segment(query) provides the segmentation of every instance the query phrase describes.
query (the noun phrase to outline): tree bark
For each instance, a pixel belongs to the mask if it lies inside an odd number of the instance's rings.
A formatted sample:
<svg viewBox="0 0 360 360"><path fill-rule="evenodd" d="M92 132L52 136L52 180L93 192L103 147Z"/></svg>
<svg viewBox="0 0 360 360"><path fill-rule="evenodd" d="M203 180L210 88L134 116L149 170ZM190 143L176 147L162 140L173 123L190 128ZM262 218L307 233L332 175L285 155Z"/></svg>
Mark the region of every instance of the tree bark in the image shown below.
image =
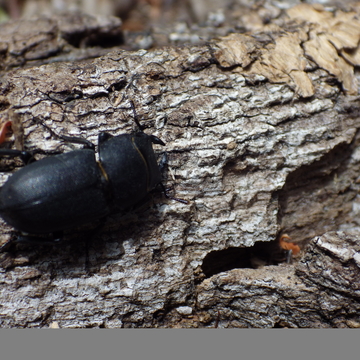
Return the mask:
<svg viewBox="0 0 360 360"><path fill-rule="evenodd" d="M37 153L37 158L72 149L53 134L81 136L97 144L98 132L106 131L114 135L131 132L135 127L130 101L134 104L146 133L156 135L166 143L168 170L164 173L166 186L172 186L177 197L189 200L188 206L154 194L139 207L125 214L112 214L104 225L67 232L64 243L55 247L20 247L1 254L0 323L2 327L123 327L360 327L359 298L360 237L358 224L359 206L359 99L355 67L359 65L360 24L356 7L330 13L319 7L301 4L284 12L252 33L232 33L200 45L172 46L132 52L116 48L91 61L64 61L58 56L66 47L59 28L44 27L41 49L53 46L57 49L30 57L26 55L35 49L34 36L14 53L14 38L24 36L16 25L6 44L1 43L3 75L0 90L0 111L4 119L18 118L24 130L24 147ZM292 264L280 264L278 238L286 232L303 249ZM3 244L10 239L12 228L1 222L1 240ZM13 169L20 164L15 160L4 160L3 170ZM79 51L67 41L66 60ZM45 22L58 25L58 17ZM2 184L9 175L8 171L2 174ZM81 32L91 38L92 31ZM156 146L159 155L165 150Z"/></svg>

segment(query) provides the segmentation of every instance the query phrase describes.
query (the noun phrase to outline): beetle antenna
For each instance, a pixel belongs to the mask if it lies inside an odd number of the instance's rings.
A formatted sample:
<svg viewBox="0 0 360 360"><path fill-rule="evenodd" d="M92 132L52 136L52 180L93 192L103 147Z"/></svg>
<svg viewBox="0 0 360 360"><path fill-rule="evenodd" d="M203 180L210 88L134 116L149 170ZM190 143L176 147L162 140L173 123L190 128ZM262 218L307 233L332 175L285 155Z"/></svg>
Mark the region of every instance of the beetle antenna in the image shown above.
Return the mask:
<svg viewBox="0 0 360 360"><path fill-rule="evenodd" d="M14 149L1 149L0 155L2 156L19 157L25 165L35 161L35 159L32 152L27 151L23 151Z"/></svg>
<svg viewBox="0 0 360 360"><path fill-rule="evenodd" d="M140 125L139 118L136 112L135 106L133 101L131 100L130 99L130 104L133 111L133 114L134 120L140 131L143 131L144 129L144 127Z"/></svg>

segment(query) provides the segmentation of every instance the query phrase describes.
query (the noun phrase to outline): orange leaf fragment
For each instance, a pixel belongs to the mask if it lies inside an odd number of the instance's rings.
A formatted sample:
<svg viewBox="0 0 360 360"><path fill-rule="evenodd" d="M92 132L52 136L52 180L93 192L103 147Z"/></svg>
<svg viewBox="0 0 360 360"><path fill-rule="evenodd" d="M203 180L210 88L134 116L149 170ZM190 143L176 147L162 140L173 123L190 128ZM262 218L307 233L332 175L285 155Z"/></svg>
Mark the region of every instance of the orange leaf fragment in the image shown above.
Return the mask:
<svg viewBox="0 0 360 360"><path fill-rule="evenodd" d="M281 236L279 240L279 243L282 249L287 250L292 250L292 254L295 255L297 255L300 251L300 247L296 244L285 240L291 240L291 236L290 238L287 234L285 234Z"/></svg>

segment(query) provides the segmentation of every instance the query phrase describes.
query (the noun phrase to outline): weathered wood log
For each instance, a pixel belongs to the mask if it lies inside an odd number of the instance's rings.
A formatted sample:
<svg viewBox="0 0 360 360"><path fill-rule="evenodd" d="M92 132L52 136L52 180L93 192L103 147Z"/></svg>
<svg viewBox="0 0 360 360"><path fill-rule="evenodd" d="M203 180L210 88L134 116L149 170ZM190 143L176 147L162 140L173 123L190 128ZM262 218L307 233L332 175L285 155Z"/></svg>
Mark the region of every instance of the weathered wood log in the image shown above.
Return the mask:
<svg viewBox="0 0 360 360"><path fill-rule="evenodd" d="M260 269L236 269L223 273L218 274L202 282L197 288L197 308L200 314L210 313L216 318L216 308L218 308L219 323L225 327L346 327L356 328L360 327L359 316L360 304L359 300L360 292L359 261L360 239L358 235L352 235L339 232L330 232L322 236L314 238L306 249L306 253L296 265L271 266Z"/></svg>
<svg viewBox="0 0 360 360"><path fill-rule="evenodd" d="M359 96L354 67L359 65L360 24L355 11L330 13L318 7L300 5L285 12L277 21L252 34L235 33L198 46L169 47L133 52L114 50L89 62L59 62L7 71L0 82L1 116L7 119L13 111L23 124L26 149L37 150L37 158L58 151L69 151L69 147L46 129L51 128L55 133L83 137L95 143L100 130L116 135L135 129L130 101L134 102L146 133L156 135L165 142L169 160L165 184L173 186L177 196L191 201L186 205L167 200L156 194L140 207L125 214L113 214L98 232L96 223L88 229L77 229L65 234L65 243L56 247L22 247L0 254L3 270L0 274L0 322L2 327L44 327L56 322L62 327L330 327L359 327L359 238L357 227L360 160L359 151ZM302 247L301 259L276 267L278 239L285 232ZM1 244L9 240L12 228L1 222ZM6 170L20 164L6 159ZM9 66L10 54L2 64L3 69ZM2 175L2 184L9 174Z"/></svg>
<svg viewBox="0 0 360 360"><path fill-rule="evenodd" d="M106 48L123 44L123 34L121 28L121 20L115 17L93 16L76 13L65 13L50 18L44 16L37 18L14 21L9 21L0 25L1 30L0 43L0 71L11 69L12 67L41 65L48 62L61 61L73 61L83 59L95 58L107 52Z"/></svg>

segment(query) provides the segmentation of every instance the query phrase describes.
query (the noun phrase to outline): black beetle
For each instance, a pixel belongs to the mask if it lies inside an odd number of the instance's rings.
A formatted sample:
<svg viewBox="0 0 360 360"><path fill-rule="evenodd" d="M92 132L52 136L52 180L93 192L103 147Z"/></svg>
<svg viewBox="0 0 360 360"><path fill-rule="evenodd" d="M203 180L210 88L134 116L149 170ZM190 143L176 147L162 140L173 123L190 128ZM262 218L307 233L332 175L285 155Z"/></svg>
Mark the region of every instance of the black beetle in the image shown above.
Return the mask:
<svg viewBox="0 0 360 360"><path fill-rule="evenodd" d="M77 138L61 137L66 140L85 144L85 148L58 155L51 156L31 163L18 171L10 177L0 190L0 216L10 225L19 231L31 234L52 234L83 225L102 218L113 212L127 210L143 200L150 191L161 185L167 197L186 203L187 201L168 196L161 182L161 172L157 163L152 144L166 145L158 137L144 133L137 119L133 104L134 118L140 130L136 132L114 136L107 133L100 133L98 140L99 161L96 161L94 145L86 140ZM28 161L31 157L29 153L16 150L10 150L2 149L0 155L20 156L24 161Z"/></svg>

